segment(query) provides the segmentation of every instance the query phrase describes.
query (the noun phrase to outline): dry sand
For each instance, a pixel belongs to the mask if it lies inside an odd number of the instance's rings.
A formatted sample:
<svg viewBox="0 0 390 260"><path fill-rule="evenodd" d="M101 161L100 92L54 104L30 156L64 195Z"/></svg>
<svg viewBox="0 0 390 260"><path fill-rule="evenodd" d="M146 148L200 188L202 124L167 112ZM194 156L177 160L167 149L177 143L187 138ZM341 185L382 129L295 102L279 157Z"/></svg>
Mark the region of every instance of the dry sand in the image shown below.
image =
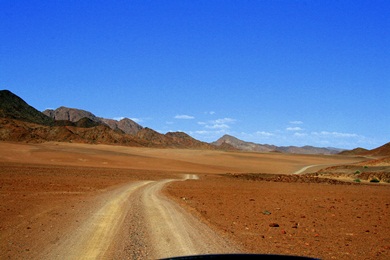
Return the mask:
<svg viewBox="0 0 390 260"><path fill-rule="evenodd" d="M389 207L390 187L386 185L335 185L312 183L285 183L243 180L220 175L227 173L295 173L308 166L319 165L305 170L333 165L357 162L364 159L351 157L271 154L168 149L135 148L119 146L74 144L61 143L25 144L1 142L0 150L0 259L71 259L154 258L180 255L231 252L292 254L319 257L326 259L355 258L364 259L377 258L388 259L390 250L390 235ZM182 180L194 175L199 176L199 180ZM270 227L270 223L276 223L280 227ZM161 189L170 199L162 195Z"/></svg>

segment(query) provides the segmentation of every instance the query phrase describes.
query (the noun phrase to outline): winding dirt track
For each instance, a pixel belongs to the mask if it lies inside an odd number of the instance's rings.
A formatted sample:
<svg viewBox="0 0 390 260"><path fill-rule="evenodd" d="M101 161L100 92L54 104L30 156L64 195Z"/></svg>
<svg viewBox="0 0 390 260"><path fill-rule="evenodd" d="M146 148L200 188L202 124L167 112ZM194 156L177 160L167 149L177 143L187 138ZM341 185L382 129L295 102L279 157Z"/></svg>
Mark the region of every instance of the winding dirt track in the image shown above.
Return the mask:
<svg viewBox="0 0 390 260"><path fill-rule="evenodd" d="M41 257L48 259L105 259L120 258L143 259L148 258L153 259L187 255L218 253L229 253L240 252L237 248L219 236L206 225L197 219L170 200L160 194L162 189L167 183L174 181L183 181L187 179L197 179L196 175L187 174L182 180L172 179L156 181L140 181L132 183L112 191L100 208L91 213L91 217L77 230L55 248L49 248Z"/></svg>

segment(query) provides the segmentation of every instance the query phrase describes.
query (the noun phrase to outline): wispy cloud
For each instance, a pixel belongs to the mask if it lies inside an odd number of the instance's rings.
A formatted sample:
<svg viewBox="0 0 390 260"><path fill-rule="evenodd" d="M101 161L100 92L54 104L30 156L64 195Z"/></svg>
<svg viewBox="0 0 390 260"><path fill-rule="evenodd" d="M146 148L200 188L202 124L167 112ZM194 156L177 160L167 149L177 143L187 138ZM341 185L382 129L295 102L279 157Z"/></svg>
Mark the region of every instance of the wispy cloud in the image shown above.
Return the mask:
<svg viewBox="0 0 390 260"><path fill-rule="evenodd" d="M286 130L289 131L301 131L304 130L300 127L287 127Z"/></svg>
<svg viewBox="0 0 390 260"><path fill-rule="evenodd" d="M327 137L344 138L355 138L359 137L359 135L355 133L348 133L334 132L323 131L319 132L312 132L312 135L319 136Z"/></svg>
<svg viewBox="0 0 390 260"><path fill-rule="evenodd" d="M213 111L208 111L206 112L205 113L205 114L212 115L213 115L217 112Z"/></svg>
<svg viewBox="0 0 390 260"><path fill-rule="evenodd" d="M205 125L206 128L213 129L229 129L230 127L229 125L225 124L215 124L211 125Z"/></svg>
<svg viewBox="0 0 390 260"><path fill-rule="evenodd" d="M303 124L303 122L299 120L295 120L297 121L291 121L288 123L293 124Z"/></svg>
<svg viewBox="0 0 390 260"><path fill-rule="evenodd" d="M212 120L205 122L198 122L198 124L203 126L208 129L228 129L230 128L230 124L234 124L236 121L235 119L231 118L222 118L220 119Z"/></svg>
<svg viewBox="0 0 390 260"><path fill-rule="evenodd" d="M210 121L216 124L222 124L231 123L235 123L236 121L236 119L230 118L221 118L223 119L219 119L212 121Z"/></svg>
<svg viewBox="0 0 390 260"><path fill-rule="evenodd" d="M298 132L294 133L294 136L297 137L306 137L307 135L307 133L301 133Z"/></svg>
<svg viewBox="0 0 390 260"><path fill-rule="evenodd" d="M261 131L257 131L255 134L259 136L268 137L276 135L270 132L262 131Z"/></svg>
<svg viewBox="0 0 390 260"><path fill-rule="evenodd" d="M177 115L173 118L178 119L186 119L186 120L190 119L194 119L195 117L194 116L186 115Z"/></svg>

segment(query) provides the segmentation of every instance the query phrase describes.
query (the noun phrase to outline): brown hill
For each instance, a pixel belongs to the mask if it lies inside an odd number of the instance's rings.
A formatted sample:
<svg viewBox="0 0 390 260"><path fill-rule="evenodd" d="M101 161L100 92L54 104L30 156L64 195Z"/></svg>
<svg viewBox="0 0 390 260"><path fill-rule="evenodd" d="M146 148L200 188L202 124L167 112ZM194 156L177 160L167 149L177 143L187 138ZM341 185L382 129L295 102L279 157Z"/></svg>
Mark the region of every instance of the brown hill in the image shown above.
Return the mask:
<svg viewBox="0 0 390 260"><path fill-rule="evenodd" d="M67 120L73 122L77 122L83 118L87 118L97 123L102 124L108 125L111 129L116 130L120 130L127 134L135 135L138 131L144 128L132 120L127 118L124 118L119 121L112 119L108 119L95 116L94 114L88 111L80 109L70 108L62 106L54 110L50 109L43 111L44 114L56 120Z"/></svg>
<svg viewBox="0 0 390 260"><path fill-rule="evenodd" d="M0 118L0 140L3 141L32 142L41 142L50 141L69 142L115 144L119 144L133 146L143 146L143 141L136 138L130 135L126 135L118 133L104 125L100 125L87 128L67 125L65 126L48 126L12 119Z"/></svg>
<svg viewBox="0 0 390 260"><path fill-rule="evenodd" d="M344 155L356 155L375 156L390 156L390 142L371 150L369 150L362 148L356 148L352 150L344 151L339 154Z"/></svg>
<svg viewBox="0 0 390 260"><path fill-rule="evenodd" d="M54 120L47 116L43 114L34 108L30 106L22 99L11 92L7 90L0 90L0 118L7 118L21 120L26 122L30 122L37 123L43 125L53 125Z"/></svg>
<svg viewBox="0 0 390 260"><path fill-rule="evenodd" d="M342 149L332 148L317 147L309 146L298 147L296 146L288 146L284 147L277 147L274 151L286 153L305 154L335 154L340 152L341 150Z"/></svg>
<svg viewBox="0 0 390 260"><path fill-rule="evenodd" d="M54 119L55 120L65 120L73 122L76 122L83 118L88 118L96 122L100 122L99 118L90 112L83 110L79 109L69 108L63 106L54 110L50 109L48 109L42 112L44 114Z"/></svg>
<svg viewBox="0 0 390 260"><path fill-rule="evenodd" d="M369 150L363 148L357 147L359 148L356 148L352 150L346 150L339 153L341 155L361 155L369 151Z"/></svg>
<svg viewBox="0 0 390 260"><path fill-rule="evenodd" d="M237 138L233 136L227 135L225 135L221 137L221 138L214 142L212 144L216 146L221 146L223 143L225 147L227 143L228 144L235 148L239 150L247 151L264 152L269 152L275 150L276 146L268 145L263 145L250 142L246 142Z"/></svg>
<svg viewBox="0 0 390 260"><path fill-rule="evenodd" d="M308 154L335 154L341 151L341 149L333 148L327 148L308 146L299 147L293 146L280 146L280 147L272 145L264 144L257 144L252 142L248 142L244 141L232 136L228 135L221 136L221 138L211 144L215 145L221 149L221 145L227 146L227 144L234 148L238 150L260 152L280 152L285 153Z"/></svg>
<svg viewBox="0 0 390 260"><path fill-rule="evenodd" d="M390 156L390 142L385 144L384 145L366 152L365 151L364 155L375 156Z"/></svg>
<svg viewBox="0 0 390 260"><path fill-rule="evenodd" d="M208 149L215 149L215 147L207 143L199 141L182 132L169 132L165 135L157 132L152 129L148 128L142 128L136 135L137 137L146 142L147 146L161 147L180 148L185 148Z"/></svg>
<svg viewBox="0 0 390 260"><path fill-rule="evenodd" d="M92 143L119 144L133 146L168 147L211 149L216 149L209 144L197 140L184 133L169 133L165 135L158 133L151 129L146 129L129 119L125 118L119 121L101 118L97 117L88 111L63 107L53 110L46 110L44 114L40 112L9 91L0 91L0 140L5 141L40 142L50 141L73 142Z"/></svg>
<svg viewBox="0 0 390 260"><path fill-rule="evenodd" d="M119 129L123 131L124 133L134 135L143 128L143 127L132 120L127 118L124 118L118 121L113 119L110 119L100 118L101 121L109 126L110 126L111 129Z"/></svg>

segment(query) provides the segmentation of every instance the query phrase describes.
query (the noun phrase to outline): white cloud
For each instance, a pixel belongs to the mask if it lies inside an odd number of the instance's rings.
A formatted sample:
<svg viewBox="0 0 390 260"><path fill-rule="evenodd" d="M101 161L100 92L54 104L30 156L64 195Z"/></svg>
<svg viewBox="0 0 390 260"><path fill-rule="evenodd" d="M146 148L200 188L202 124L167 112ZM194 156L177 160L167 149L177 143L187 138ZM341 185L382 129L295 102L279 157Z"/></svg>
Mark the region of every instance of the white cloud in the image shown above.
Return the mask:
<svg viewBox="0 0 390 260"><path fill-rule="evenodd" d="M297 132L293 134L295 135L293 136L300 137L304 137L308 135L305 133L301 133Z"/></svg>
<svg viewBox="0 0 390 260"><path fill-rule="evenodd" d="M286 130L289 131L301 131L304 130L300 127L287 127Z"/></svg>
<svg viewBox="0 0 390 260"><path fill-rule="evenodd" d="M178 119L194 119L195 117L194 116L186 115L177 115L173 118Z"/></svg>
<svg viewBox="0 0 390 260"><path fill-rule="evenodd" d="M288 123L293 124L303 124L303 122L298 120L294 121L291 121Z"/></svg>
<svg viewBox="0 0 390 260"><path fill-rule="evenodd" d="M126 117L114 117L113 119L117 121L119 121L125 118ZM133 121L135 121L134 119Z"/></svg>
<svg viewBox="0 0 390 260"><path fill-rule="evenodd" d="M235 123L236 121L235 119L231 118L221 118L223 119L219 119L212 121L211 122L215 124L222 124L231 123Z"/></svg>
<svg viewBox="0 0 390 260"><path fill-rule="evenodd" d="M354 133L348 133L334 132L322 131L320 132L312 132L313 135L318 136L330 137L341 138L356 138L360 136Z"/></svg>
<svg viewBox="0 0 390 260"><path fill-rule="evenodd" d="M214 124L212 125L207 125L204 127L211 129L228 129L231 127L226 124Z"/></svg>
<svg viewBox="0 0 390 260"><path fill-rule="evenodd" d="M270 136L274 136L274 134L269 132L261 131L257 131L256 134L257 135L269 137Z"/></svg>
<svg viewBox="0 0 390 260"><path fill-rule="evenodd" d="M217 112L213 111L208 111L206 112L205 113L205 114L212 115L213 115Z"/></svg>

